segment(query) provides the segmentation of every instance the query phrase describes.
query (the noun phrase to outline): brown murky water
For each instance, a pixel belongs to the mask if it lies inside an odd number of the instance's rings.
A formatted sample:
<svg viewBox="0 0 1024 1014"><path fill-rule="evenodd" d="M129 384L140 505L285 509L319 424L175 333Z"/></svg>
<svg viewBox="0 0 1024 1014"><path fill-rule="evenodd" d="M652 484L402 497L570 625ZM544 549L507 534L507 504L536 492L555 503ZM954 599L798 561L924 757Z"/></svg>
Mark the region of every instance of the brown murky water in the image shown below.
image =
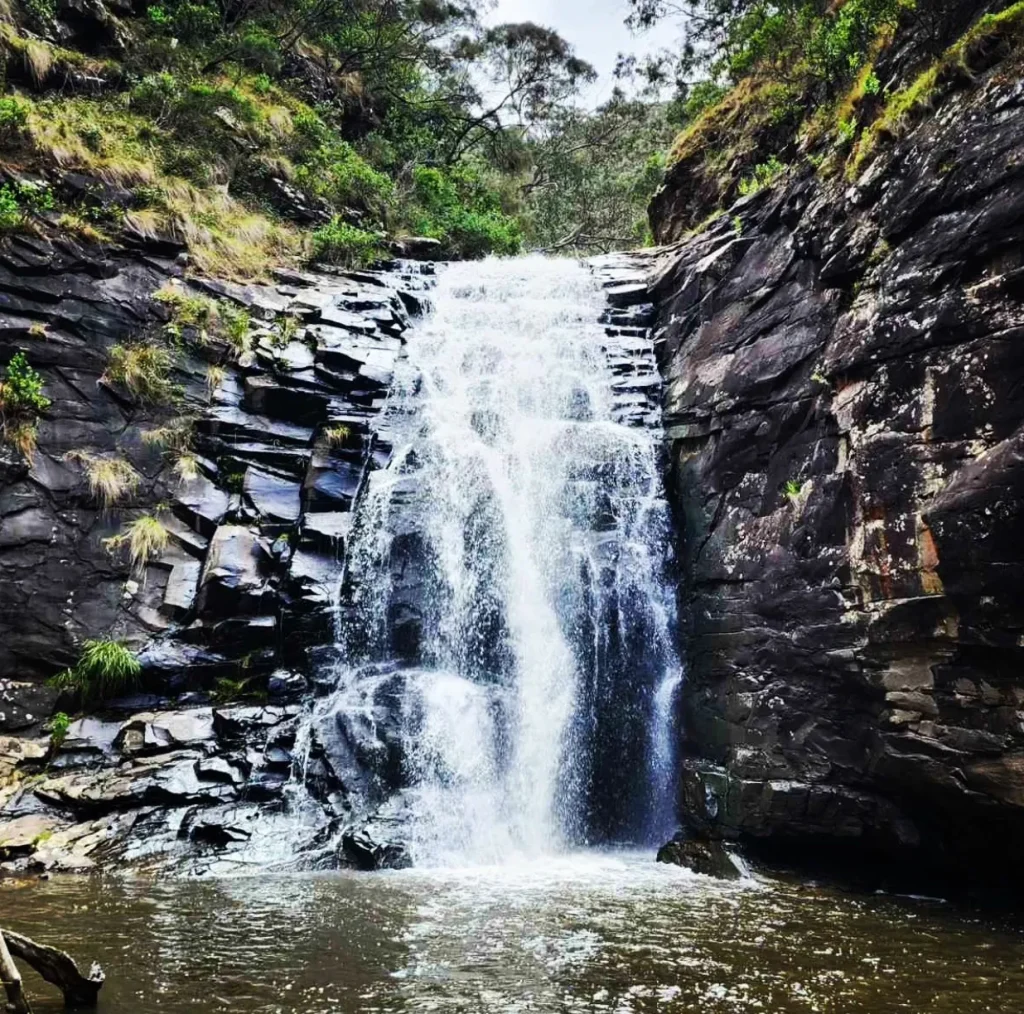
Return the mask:
<svg viewBox="0 0 1024 1014"><path fill-rule="evenodd" d="M1021 1013L1024 1009L1024 929L1019 921L973 915L934 901L859 895L769 882L724 885L652 862L649 856L588 854L517 867L370 874L241 878L224 880L60 879L38 883L0 883L0 920L13 928L67 947L82 961L100 960L108 973L100 1014L294 1012L298 1014L347 1014L351 1012L668 1012L742 1014L938 1012L945 1014ZM47 986L30 981L38 1011L60 1009Z"/></svg>

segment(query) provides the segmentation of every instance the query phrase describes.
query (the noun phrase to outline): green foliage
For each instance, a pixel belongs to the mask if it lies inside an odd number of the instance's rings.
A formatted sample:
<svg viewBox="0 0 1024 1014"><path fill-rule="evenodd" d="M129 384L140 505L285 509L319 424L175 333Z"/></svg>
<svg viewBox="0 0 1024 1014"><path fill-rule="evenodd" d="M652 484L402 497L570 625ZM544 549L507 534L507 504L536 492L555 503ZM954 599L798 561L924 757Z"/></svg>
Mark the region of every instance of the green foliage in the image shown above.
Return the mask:
<svg viewBox="0 0 1024 1014"><path fill-rule="evenodd" d="M61 748L67 737L71 723L70 717L64 712L57 712L52 717L49 724L51 752L55 753Z"/></svg>
<svg viewBox="0 0 1024 1014"><path fill-rule="evenodd" d="M23 6L30 19L37 25L45 26L52 22L56 14L57 6L57 0L21 0Z"/></svg>
<svg viewBox="0 0 1024 1014"><path fill-rule="evenodd" d="M111 639L85 640L78 662L75 666L56 675L50 681L51 686L74 695L83 703L105 701L136 686L143 666L123 642Z"/></svg>
<svg viewBox="0 0 1024 1014"><path fill-rule="evenodd" d="M1000 12L983 16L933 64L921 72L909 85L888 95L881 113L865 131L854 153L849 166L850 175L856 174L882 141L901 137L909 128L915 116L932 104L940 90L952 80L972 80L972 62L977 52L998 42L1013 47L1024 44L1024 0L1020 1Z"/></svg>
<svg viewBox="0 0 1024 1014"><path fill-rule="evenodd" d="M337 217L313 233L313 256L316 261L354 267L367 266L380 259L384 252L380 238L376 235L349 224Z"/></svg>
<svg viewBox="0 0 1024 1014"><path fill-rule="evenodd" d="M867 60L871 45L880 33L893 30L903 14L914 9L917 0L848 0L832 15L815 19L810 37L806 45L807 61L812 74L833 89L851 78Z"/></svg>
<svg viewBox="0 0 1024 1014"><path fill-rule="evenodd" d="M857 132L857 124L855 120L851 119L841 119L838 124L837 131L838 139L841 144L848 145L852 145L856 138Z"/></svg>
<svg viewBox="0 0 1024 1014"><path fill-rule="evenodd" d="M376 170L347 142L338 137L319 116L311 110L302 110L293 117L297 140L293 145L292 159L296 163L295 182L308 193L328 200L337 207L354 207L373 212L380 220L392 202L395 190L392 180L385 174Z"/></svg>
<svg viewBox="0 0 1024 1014"><path fill-rule="evenodd" d="M740 181L739 192L742 197L750 196L771 185L788 167L774 155L769 158L767 162L756 165L752 176L747 177Z"/></svg>
<svg viewBox="0 0 1024 1014"><path fill-rule="evenodd" d="M28 119L28 104L16 96L0 96L0 139L8 139L18 134L26 126Z"/></svg>
<svg viewBox="0 0 1024 1014"><path fill-rule="evenodd" d="M186 42L194 42L207 39L219 33L221 26L221 18L217 5L203 0L165 0L161 3L147 8L147 17L154 28L179 38Z"/></svg>
<svg viewBox="0 0 1024 1014"><path fill-rule="evenodd" d="M787 480L783 488L784 495L792 500L796 499L800 496L804 486L804 483L794 480Z"/></svg>
<svg viewBox="0 0 1024 1014"><path fill-rule="evenodd" d="M0 385L0 407L3 411L17 414L36 415L46 410L50 405L50 401L43 393L43 382L41 376L29 364L24 353L19 351L12 356L6 368L4 378Z"/></svg>
<svg viewBox="0 0 1024 1014"><path fill-rule="evenodd" d="M514 254L520 250L522 242L521 229L516 219L502 212L499 193L491 187L481 171L471 164L461 163L446 170L418 165L413 171L413 186L406 218L412 232L439 240L450 255L474 259L490 254Z"/></svg>
<svg viewBox="0 0 1024 1014"><path fill-rule="evenodd" d="M52 193L47 186L24 183L18 184L6 184L0 188L0 233L22 230L27 222L27 216L52 210L55 206Z"/></svg>
<svg viewBox="0 0 1024 1014"><path fill-rule="evenodd" d="M666 105L618 97L593 112L572 108L557 118L549 134L529 144L530 165L521 216L528 244L551 250L590 253L626 248L649 242L646 209L664 176L666 161L664 153L674 132Z"/></svg>
<svg viewBox="0 0 1024 1014"><path fill-rule="evenodd" d="M24 222L24 216L14 188L10 185L4 185L0 190L0 233L15 231L21 228Z"/></svg>
<svg viewBox="0 0 1024 1014"><path fill-rule="evenodd" d="M19 351L12 356L0 381L0 437L28 459L36 449L38 416L50 406L51 402L43 393L43 382L41 377L29 364L24 354Z"/></svg>

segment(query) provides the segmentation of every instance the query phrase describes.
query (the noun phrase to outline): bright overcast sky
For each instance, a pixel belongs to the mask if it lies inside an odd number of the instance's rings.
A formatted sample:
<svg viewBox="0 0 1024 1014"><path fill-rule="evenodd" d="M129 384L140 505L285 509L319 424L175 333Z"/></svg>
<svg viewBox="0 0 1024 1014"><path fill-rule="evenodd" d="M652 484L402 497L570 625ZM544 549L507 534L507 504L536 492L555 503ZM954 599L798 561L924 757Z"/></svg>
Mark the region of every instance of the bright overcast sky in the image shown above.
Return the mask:
<svg viewBox="0 0 1024 1014"><path fill-rule="evenodd" d="M491 23L530 21L555 29L575 47L577 55L594 65L600 75L599 81L586 97L591 104L598 104L608 98L614 86L612 74L618 52L644 53L671 43L671 28L664 27L639 37L633 37L623 22L629 10L626 0L498 0L496 8L486 18Z"/></svg>

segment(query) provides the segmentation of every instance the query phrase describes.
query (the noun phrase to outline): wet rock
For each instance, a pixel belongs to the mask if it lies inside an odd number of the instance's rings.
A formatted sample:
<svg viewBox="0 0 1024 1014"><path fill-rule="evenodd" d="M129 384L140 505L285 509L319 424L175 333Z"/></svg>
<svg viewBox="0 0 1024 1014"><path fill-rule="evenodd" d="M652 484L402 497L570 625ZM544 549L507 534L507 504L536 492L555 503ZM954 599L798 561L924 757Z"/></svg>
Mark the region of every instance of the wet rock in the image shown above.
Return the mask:
<svg viewBox="0 0 1024 1014"><path fill-rule="evenodd" d="M268 520L289 523L298 521L301 511L301 488L298 483L286 480L266 472L250 467L246 472L243 486L244 492L260 516Z"/></svg>
<svg viewBox="0 0 1024 1014"><path fill-rule="evenodd" d="M0 734L30 730L47 721L51 714L58 697L58 692L45 684L31 683L0 678Z"/></svg>
<svg viewBox="0 0 1024 1014"><path fill-rule="evenodd" d="M391 244L392 251L398 256L412 260L430 261L439 259L442 251L442 245L439 240L428 237L403 237L403 239L395 241Z"/></svg>
<svg viewBox="0 0 1024 1014"><path fill-rule="evenodd" d="M136 715L122 725L113 744L124 754L156 753L188 746L197 746L210 742L214 736L213 712L208 707L194 710Z"/></svg>
<svg viewBox="0 0 1024 1014"><path fill-rule="evenodd" d="M273 703L278 704L293 703L301 699L307 691L308 685L306 678L301 673L284 670L278 670L269 676L267 686L268 699Z"/></svg>
<svg viewBox="0 0 1024 1014"><path fill-rule="evenodd" d="M35 814L17 818L5 823L0 820L0 863L31 855L35 852L41 842L52 836L56 823L56 818L52 815Z"/></svg>
<svg viewBox="0 0 1024 1014"><path fill-rule="evenodd" d="M733 210L744 218L741 238L724 223L681 240L696 194L670 177L654 206L656 236L682 241L655 261L651 282L669 453L669 478L678 526L688 669L681 702L681 816L698 835L826 853L852 852L979 879L1014 869L1012 844L1024 834L1024 797L1016 790L1024 751L1021 594L1022 362L1011 350L1024 315L1021 287L1002 255L1024 210L1024 181L1010 166L1024 158L1024 107L1010 94L1016 87L997 70L945 98L940 114L922 119L903 141L886 143L857 189L799 172ZM616 328L641 307L607 314Z"/></svg>
<svg viewBox="0 0 1024 1014"><path fill-rule="evenodd" d="M212 539L200 583L199 607L202 612L217 615L244 614L258 609L267 589L265 573L269 555L259 535L251 529L242 526L224 525L217 529Z"/></svg>
<svg viewBox="0 0 1024 1014"><path fill-rule="evenodd" d="M210 538L227 512L229 501L229 494L218 487L207 478L200 476L186 483L176 496L174 508L188 523L200 535Z"/></svg>
<svg viewBox="0 0 1024 1014"><path fill-rule="evenodd" d="M412 859L404 843L375 837L379 830L372 824L360 829L347 831L342 835L341 852L347 863L363 871L371 871L385 869L404 869L413 866Z"/></svg>
<svg viewBox="0 0 1024 1014"><path fill-rule="evenodd" d="M677 837L661 847L657 854L657 862L682 866L696 873L727 880L736 880L743 876L740 867L719 841Z"/></svg>

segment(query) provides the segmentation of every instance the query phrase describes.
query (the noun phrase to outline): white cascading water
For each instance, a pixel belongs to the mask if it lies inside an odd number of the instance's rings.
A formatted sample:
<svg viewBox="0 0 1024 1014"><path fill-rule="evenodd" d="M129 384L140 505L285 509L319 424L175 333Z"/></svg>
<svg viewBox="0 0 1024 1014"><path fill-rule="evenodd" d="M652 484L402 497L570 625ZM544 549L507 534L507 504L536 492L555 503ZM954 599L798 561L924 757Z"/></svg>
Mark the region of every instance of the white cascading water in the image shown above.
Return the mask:
<svg viewBox="0 0 1024 1014"><path fill-rule="evenodd" d="M440 272L433 313L412 333L384 422L395 447L389 467L374 474L358 508L345 583L349 603L339 626L340 663L337 692L319 705L320 714L349 710L372 722L374 695L391 670L366 670L395 653L395 623L411 615L395 602L413 602L400 704L404 807L411 815L408 837L417 864L488 863L541 854L597 839L663 833L651 823L670 790L671 696L679 680L679 663L673 651L674 597L665 576L669 524L661 482L658 428L624 423L613 360L626 361L598 321L607 304L591 271L574 261L533 257L449 265Z"/></svg>

